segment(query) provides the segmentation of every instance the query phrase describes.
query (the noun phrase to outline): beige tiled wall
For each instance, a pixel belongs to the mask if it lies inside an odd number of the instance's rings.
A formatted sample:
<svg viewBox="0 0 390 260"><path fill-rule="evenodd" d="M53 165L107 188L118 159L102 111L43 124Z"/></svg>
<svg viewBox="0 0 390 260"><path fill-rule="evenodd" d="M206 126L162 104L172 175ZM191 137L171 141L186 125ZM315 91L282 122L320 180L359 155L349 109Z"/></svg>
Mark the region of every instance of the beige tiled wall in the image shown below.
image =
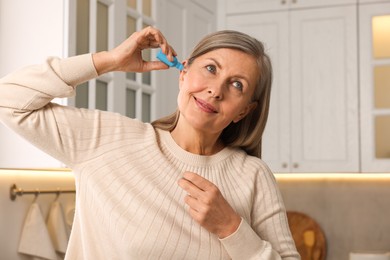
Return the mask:
<svg viewBox="0 0 390 260"><path fill-rule="evenodd" d="M277 178L278 182L287 210L302 212L308 215L317 221L325 233L327 244L327 260L345 260L349 259L349 252L354 251L390 251L390 176L383 178L364 178L354 179L351 174L351 178L346 177L340 178L327 177L319 178L296 178L289 179L281 178Z"/></svg>

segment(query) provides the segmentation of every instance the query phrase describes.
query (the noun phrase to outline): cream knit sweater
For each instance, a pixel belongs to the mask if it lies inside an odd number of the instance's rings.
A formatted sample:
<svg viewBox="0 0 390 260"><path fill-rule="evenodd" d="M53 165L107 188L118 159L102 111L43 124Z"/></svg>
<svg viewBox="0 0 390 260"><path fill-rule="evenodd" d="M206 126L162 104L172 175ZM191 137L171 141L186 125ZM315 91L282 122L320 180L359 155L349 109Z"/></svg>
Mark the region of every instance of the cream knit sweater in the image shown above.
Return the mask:
<svg viewBox="0 0 390 260"><path fill-rule="evenodd" d="M0 121L47 153L63 162L74 171L76 183L76 213L66 256L68 260L87 259L95 260L128 259L266 259L299 259L288 226L283 203L272 173L260 159L250 156L238 149L227 148L212 156L202 156L186 152L175 143L169 132L154 129L151 125L113 113L65 107L50 102L53 98L73 96L75 86L97 76L90 54L65 59L49 58L44 65L28 67L5 77L0 80ZM219 188L226 199L243 218L237 231L222 241L191 219L184 203L185 192L176 184L184 171L195 172L214 183Z"/></svg>

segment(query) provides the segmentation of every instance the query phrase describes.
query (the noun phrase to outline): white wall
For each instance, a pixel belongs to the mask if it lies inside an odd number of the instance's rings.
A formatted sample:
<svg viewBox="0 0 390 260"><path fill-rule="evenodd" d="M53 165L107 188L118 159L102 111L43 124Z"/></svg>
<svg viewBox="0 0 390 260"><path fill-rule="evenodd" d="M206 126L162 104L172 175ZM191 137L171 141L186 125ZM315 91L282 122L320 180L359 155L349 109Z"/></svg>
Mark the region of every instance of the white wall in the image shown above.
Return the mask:
<svg viewBox="0 0 390 260"><path fill-rule="evenodd" d="M66 29L63 22L67 19L64 15L68 1L64 0L0 0L0 77L1 77L21 67L32 64L43 63L47 56L56 56L63 57L66 50L66 42L64 30ZM0 168L14 168L59 167L61 164L37 149L20 138L0 124Z"/></svg>
<svg viewBox="0 0 390 260"><path fill-rule="evenodd" d="M3 75L22 66L34 63L40 63L49 55L63 56L64 28L64 1L60 0L36 0L32 1L28 0L0 0L0 58L0 75Z"/></svg>

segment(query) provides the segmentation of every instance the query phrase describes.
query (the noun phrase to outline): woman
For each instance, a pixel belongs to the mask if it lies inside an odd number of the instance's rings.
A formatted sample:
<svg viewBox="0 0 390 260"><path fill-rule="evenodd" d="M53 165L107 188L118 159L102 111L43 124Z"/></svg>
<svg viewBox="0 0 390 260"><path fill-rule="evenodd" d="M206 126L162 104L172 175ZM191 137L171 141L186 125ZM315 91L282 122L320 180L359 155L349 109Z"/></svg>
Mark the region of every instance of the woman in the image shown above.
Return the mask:
<svg viewBox="0 0 390 260"><path fill-rule="evenodd" d="M62 161L74 171L76 183L76 212L66 259L290 259L300 259L290 233L282 200L271 172L260 159L261 138L268 112L271 81L271 66L260 42L244 34L232 31L223 31L206 36L195 48L189 59L183 62L185 67L179 78L178 112L151 124L143 123L117 114L61 106L50 102L54 97L71 97L76 86L101 74L112 71L126 71L141 72L168 68L160 61L145 62L140 54L143 49L160 47L171 61L176 54L158 29L149 27L134 34L113 50L63 59L49 58L45 65L29 67L5 77L0 81L0 117L3 122L47 153Z"/></svg>

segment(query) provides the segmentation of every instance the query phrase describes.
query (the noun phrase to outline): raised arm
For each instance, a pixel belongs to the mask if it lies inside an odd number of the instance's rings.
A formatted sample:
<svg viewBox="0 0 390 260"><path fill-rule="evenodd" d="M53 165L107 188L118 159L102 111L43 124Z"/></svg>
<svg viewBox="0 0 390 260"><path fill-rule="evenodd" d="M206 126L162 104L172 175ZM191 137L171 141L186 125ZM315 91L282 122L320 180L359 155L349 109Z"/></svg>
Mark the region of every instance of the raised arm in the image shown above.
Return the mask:
<svg viewBox="0 0 390 260"><path fill-rule="evenodd" d="M98 130L102 117L100 111L91 111L61 106L51 103L52 99L74 96L76 86L96 77L100 74L111 71L128 71L141 72L156 69L168 69L166 65L159 61L143 61L141 53L143 49L159 47L171 58L175 53L161 33L155 28L149 27L133 34L121 44L112 50L92 54L87 54L64 59L54 58L48 58L44 64L27 67L10 74L0 79L0 121L14 131L47 153L68 165L73 163L77 160L82 160L85 154L81 155L76 153L79 149L78 145L85 145L86 142L74 141L78 138L84 138L79 131L87 128L91 130L86 136L95 135L97 141L100 134ZM95 141L88 144L88 150L94 151L99 142Z"/></svg>

